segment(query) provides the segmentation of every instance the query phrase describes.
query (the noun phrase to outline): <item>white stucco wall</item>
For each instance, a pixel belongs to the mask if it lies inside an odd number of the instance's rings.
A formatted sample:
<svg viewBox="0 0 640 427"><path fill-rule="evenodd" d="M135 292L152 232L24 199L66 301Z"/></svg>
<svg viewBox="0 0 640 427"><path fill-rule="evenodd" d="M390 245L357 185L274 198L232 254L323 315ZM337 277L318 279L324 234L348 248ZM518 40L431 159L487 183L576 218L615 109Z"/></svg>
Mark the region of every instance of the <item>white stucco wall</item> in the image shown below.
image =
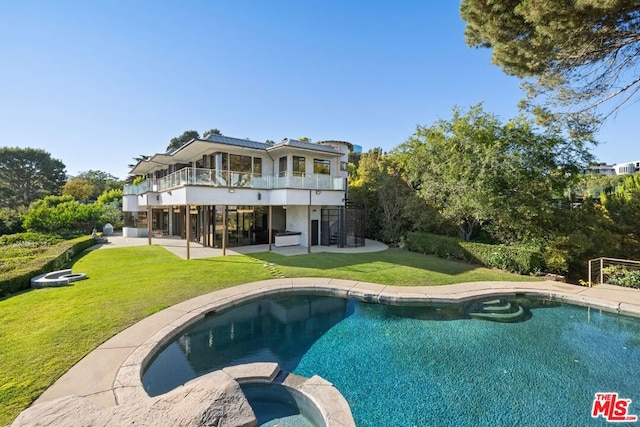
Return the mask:
<svg viewBox="0 0 640 427"><path fill-rule="evenodd" d="M308 212L306 206L287 206L286 213L286 231L292 231L301 232L300 246L307 246L309 237L308 224ZM316 220L320 221L321 217L321 206L311 206L311 221ZM318 223L319 241L321 241L320 230L319 224Z"/></svg>

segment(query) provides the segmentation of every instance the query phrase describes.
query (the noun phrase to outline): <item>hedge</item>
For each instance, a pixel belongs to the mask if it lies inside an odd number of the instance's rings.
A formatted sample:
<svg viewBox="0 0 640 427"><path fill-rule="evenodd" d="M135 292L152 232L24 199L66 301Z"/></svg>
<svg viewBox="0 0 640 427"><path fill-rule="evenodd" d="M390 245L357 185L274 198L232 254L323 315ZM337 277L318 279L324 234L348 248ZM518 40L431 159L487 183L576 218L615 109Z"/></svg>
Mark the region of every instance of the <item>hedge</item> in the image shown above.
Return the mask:
<svg viewBox="0 0 640 427"><path fill-rule="evenodd" d="M95 244L95 239L91 236L83 236L75 239L62 242L50 247L46 252L22 268L5 273L0 274L0 296L2 296L30 288L30 279L35 276L60 269L77 254Z"/></svg>
<svg viewBox="0 0 640 427"><path fill-rule="evenodd" d="M406 239L406 245L409 250L426 254L433 254L443 258L452 258L521 274L532 274L541 271L544 265L542 253L536 248L519 246L493 245L466 241L462 241L456 238L419 232L410 232Z"/></svg>

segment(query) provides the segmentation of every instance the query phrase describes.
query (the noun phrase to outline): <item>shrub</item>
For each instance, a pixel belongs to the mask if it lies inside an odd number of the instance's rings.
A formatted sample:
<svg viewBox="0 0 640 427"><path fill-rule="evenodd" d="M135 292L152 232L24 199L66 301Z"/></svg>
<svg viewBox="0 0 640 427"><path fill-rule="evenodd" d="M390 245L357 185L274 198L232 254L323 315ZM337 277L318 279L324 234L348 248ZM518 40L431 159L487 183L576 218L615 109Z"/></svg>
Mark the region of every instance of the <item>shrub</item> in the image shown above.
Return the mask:
<svg viewBox="0 0 640 427"><path fill-rule="evenodd" d="M5 207L0 208L0 236L3 235L17 233L21 232L23 230L22 226L22 222L26 211L26 207L20 206L14 209Z"/></svg>
<svg viewBox="0 0 640 427"><path fill-rule="evenodd" d="M94 204L81 204L71 196L67 195L65 196L48 196L43 199L33 202L25 216L23 224L24 228L30 231L35 231L46 232L53 230L63 235L72 235L75 233L90 233L93 228L100 228L100 217L102 214L102 210L101 206Z"/></svg>
<svg viewBox="0 0 640 427"><path fill-rule="evenodd" d="M543 256L537 248L521 246L492 245L481 243L461 241L455 238L419 232L412 232L407 235L406 243L409 250L429 254L433 254L443 258L452 258L518 273L523 274L530 274L540 271L543 267Z"/></svg>
<svg viewBox="0 0 640 427"><path fill-rule="evenodd" d="M603 273L606 278L605 282L609 284L633 288L640 289L640 270L629 270L623 267L617 266L611 266L603 269Z"/></svg>
<svg viewBox="0 0 640 427"><path fill-rule="evenodd" d="M60 243L63 239L59 236L50 234L46 234L33 232L25 232L13 234L0 236L0 246L12 245L24 243L50 244Z"/></svg>
<svg viewBox="0 0 640 427"><path fill-rule="evenodd" d="M37 275L60 269L72 259L77 254L95 244L95 242L92 236L84 236L75 239L61 242L48 248L44 253L11 271L0 274L0 296L11 294L30 287L30 279Z"/></svg>
<svg viewBox="0 0 640 427"><path fill-rule="evenodd" d="M550 242L544 247L543 254L544 263L548 272L562 275L566 275L568 271L571 258L569 250L565 247L568 240L568 238L558 238Z"/></svg>

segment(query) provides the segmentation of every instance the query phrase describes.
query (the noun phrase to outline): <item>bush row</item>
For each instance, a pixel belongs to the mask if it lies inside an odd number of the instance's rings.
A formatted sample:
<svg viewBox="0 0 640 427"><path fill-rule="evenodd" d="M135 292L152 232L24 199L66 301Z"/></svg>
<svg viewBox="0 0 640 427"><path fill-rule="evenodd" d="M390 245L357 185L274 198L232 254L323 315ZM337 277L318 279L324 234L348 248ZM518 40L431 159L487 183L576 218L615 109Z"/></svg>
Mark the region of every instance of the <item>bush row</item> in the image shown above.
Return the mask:
<svg viewBox="0 0 640 427"><path fill-rule="evenodd" d="M452 258L491 267L499 268L508 271L521 274L532 274L541 271L544 266L543 256L537 248L518 246L494 245L472 242L461 241L455 238L419 232L413 232L408 234L406 241L407 248L412 251L436 255L443 258Z"/></svg>
<svg viewBox="0 0 640 427"><path fill-rule="evenodd" d="M603 271L606 278L605 283L626 287L640 289L640 270L631 270L623 267L617 266L612 266L610 267L606 267Z"/></svg>
<svg viewBox="0 0 640 427"><path fill-rule="evenodd" d="M0 296L11 294L30 287L30 279L35 276L60 269L77 254L95 244L93 236L84 236L75 239L62 242L48 248L46 252L22 267L12 271L0 274Z"/></svg>
<svg viewBox="0 0 640 427"><path fill-rule="evenodd" d="M21 244L27 242L32 242L40 244L53 244L61 242L63 238L57 235L39 233L33 232L21 232L21 233L2 235L0 237L0 246L5 246L10 245Z"/></svg>

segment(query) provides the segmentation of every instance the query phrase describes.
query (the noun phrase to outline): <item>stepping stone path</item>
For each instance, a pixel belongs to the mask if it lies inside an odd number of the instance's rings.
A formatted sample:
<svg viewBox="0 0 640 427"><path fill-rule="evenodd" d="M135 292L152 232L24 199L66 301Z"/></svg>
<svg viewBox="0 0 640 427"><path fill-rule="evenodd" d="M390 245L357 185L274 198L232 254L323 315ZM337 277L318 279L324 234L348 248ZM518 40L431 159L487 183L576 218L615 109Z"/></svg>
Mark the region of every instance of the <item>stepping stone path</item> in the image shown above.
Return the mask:
<svg viewBox="0 0 640 427"><path fill-rule="evenodd" d="M263 264L263 266L269 273L272 277L277 278L285 278L285 276L283 272L278 268L278 266L273 263L267 263Z"/></svg>

